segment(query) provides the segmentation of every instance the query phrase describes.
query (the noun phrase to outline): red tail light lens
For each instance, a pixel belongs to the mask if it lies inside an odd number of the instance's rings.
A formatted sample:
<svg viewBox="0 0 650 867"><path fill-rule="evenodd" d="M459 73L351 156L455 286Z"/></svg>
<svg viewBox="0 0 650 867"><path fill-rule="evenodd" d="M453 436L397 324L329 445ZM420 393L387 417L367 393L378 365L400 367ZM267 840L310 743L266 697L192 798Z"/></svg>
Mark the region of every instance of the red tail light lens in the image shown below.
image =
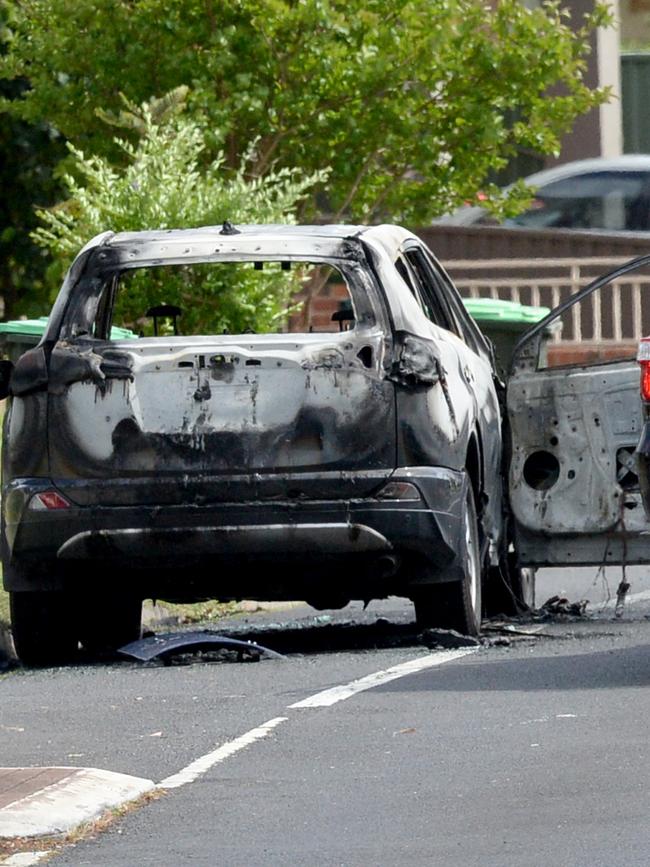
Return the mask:
<svg viewBox="0 0 650 867"><path fill-rule="evenodd" d="M420 500L420 495L418 490L413 484L406 482L388 482L377 495L378 499L387 500Z"/></svg>
<svg viewBox="0 0 650 867"><path fill-rule="evenodd" d="M30 501L29 508L33 510L57 510L70 508L70 503L60 494L56 491L50 490L35 494Z"/></svg>
<svg viewBox="0 0 650 867"><path fill-rule="evenodd" d="M650 338L647 337L640 340L637 358L640 365L640 388L641 398L645 401L650 402Z"/></svg>
<svg viewBox="0 0 650 867"><path fill-rule="evenodd" d="M641 362L641 373L640 388L641 396L644 401L650 402L650 361L645 362Z"/></svg>

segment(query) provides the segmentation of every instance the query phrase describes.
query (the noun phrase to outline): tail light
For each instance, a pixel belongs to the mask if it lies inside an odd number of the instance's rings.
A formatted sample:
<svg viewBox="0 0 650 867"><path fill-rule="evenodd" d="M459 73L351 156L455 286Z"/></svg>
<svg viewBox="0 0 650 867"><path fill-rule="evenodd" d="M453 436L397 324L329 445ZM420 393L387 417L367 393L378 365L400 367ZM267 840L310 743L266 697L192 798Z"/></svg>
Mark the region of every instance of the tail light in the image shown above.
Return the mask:
<svg viewBox="0 0 650 867"><path fill-rule="evenodd" d="M640 389L641 397L645 402L650 402L650 336L640 339L637 360L640 365Z"/></svg>
<svg viewBox="0 0 650 867"><path fill-rule="evenodd" d="M396 358L393 362L390 375L390 379L404 386L412 388L423 387L429 387L444 378L444 371L436 354L433 342L406 332L397 332L395 343Z"/></svg>
<svg viewBox="0 0 650 867"><path fill-rule="evenodd" d="M61 494L54 490L48 490L36 494L32 497L29 503L29 509L38 511L51 510L58 510L70 508L70 504Z"/></svg>
<svg viewBox="0 0 650 867"><path fill-rule="evenodd" d="M415 485L407 482L397 482L393 481L386 484L377 495L378 499L387 500L421 500L420 495L418 490Z"/></svg>

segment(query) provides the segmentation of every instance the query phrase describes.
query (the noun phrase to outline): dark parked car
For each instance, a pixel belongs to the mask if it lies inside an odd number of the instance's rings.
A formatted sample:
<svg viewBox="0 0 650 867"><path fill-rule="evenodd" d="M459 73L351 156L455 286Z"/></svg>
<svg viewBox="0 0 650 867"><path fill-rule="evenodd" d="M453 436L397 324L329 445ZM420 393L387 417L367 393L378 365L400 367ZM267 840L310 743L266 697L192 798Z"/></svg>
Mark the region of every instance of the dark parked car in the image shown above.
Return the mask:
<svg viewBox="0 0 650 867"><path fill-rule="evenodd" d="M115 647L139 636L141 599L304 599L321 608L396 594L412 598L418 621L477 633L484 607L503 611L517 597L530 600L530 571L521 566L621 560L624 542L616 530L619 510L611 451L630 439L619 411L619 436L609 428L610 402L628 387L612 367L589 379L574 369L537 369L547 318L530 330L517 348L509 388L508 468L502 467L502 385L495 376L491 348L467 313L446 273L420 239L398 226L230 226L219 228L100 235L88 244L74 261L55 304L42 341L13 364L1 361L2 388L11 395L4 423L2 522L3 583L10 593L15 646L24 662L40 664L73 655L77 648ZM223 332L218 293L207 297L204 286L217 272L224 288L230 280L294 280L307 300L270 333ZM212 326L187 334L199 304L213 311ZM143 330L141 337L110 339L113 325ZM142 299L141 317L132 318L133 298ZM507 468L509 494L504 498L503 476Z"/></svg>
<svg viewBox="0 0 650 867"><path fill-rule="evenodd" d="M526 185L535 188L534 198L526 210L514 217L505 219L500 224L514 228L542 229L547 228L563 228L583 230L650 232L650 155L626 155L615 158L596 158L571 162L538 172L525 178ZM443 223L462 226L497 224L495 219L481 206L466 206L439 220Z"/></svg>

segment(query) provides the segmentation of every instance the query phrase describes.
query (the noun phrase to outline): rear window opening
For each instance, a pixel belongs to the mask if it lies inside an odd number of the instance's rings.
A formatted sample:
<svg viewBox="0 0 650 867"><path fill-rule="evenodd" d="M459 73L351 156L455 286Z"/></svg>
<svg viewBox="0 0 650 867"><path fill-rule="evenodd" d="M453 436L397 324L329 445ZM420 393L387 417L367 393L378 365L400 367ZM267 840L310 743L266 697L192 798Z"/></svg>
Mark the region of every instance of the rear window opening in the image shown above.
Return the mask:
<svg viewBox="0 0 650 867"><path fill-rule="evenodd" d="M112 275L103 289L93 327L93 336L104 340L111 331L115 340L115 328L124 329L124 339L135 337L159 338L227 334L335 333L354 329L356 318L352 296L347 281L341 272L331 264L281 261L224 262L158 266L126 270Z"/></svg>

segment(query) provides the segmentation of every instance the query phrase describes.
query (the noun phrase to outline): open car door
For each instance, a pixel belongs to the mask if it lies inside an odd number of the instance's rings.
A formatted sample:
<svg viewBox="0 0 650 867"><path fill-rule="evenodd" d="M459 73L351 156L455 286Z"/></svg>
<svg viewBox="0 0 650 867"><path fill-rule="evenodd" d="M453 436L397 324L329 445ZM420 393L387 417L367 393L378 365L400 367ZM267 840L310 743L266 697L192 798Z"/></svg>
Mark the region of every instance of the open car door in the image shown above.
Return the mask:
<svg viewBox="0 0 650 867"><path fill-rule="evenodd" d="M579 290L523 335L515 348L507 385L507 415L510 432L509 495L513 526L513 537L521 565L534 566L569 564L579 565L637 563L650 562L650 529L640 497L635 452L642 425L642 410L639 392L639 369L635 359L638 334L622 347L620 321L627 319L627 332L650 332L650 255L628 262ZM548 328L561 320L568 344L547 344ZM589 335L593 340L595 360L590 362L585 351ZM569 346L581 357L578 363L566 364ZM647 311L642 310L644 292L647 296ZM606 324L609 311L614 326ZM559 348L564 347L565 359L560 358ZM611 360L602 360L608 354L618 356Z"/></svg>

